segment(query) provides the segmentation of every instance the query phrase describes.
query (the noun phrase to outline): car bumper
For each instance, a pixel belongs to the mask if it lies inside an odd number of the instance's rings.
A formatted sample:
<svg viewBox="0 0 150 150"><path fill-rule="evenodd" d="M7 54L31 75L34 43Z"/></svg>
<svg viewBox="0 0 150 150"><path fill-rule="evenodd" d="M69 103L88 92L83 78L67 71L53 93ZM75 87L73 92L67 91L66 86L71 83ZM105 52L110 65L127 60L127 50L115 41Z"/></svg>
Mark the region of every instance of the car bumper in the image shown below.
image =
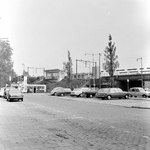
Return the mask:
<svg viewBox="0 0 150 150"><path fill-rule="evenodd" d="M23 99L23 95L12 95L8 97L11 99Z"/></svg>

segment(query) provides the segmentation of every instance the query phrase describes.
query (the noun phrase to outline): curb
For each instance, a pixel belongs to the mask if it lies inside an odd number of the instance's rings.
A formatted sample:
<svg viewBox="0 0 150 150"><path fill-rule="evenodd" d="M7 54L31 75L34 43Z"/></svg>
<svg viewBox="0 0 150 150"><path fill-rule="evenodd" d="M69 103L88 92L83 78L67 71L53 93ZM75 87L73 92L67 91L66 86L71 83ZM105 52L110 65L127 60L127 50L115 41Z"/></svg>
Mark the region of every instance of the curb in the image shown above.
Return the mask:
<svg viewBox="0 0 150 150"><path fill-rule="evenodd" d="M145 107L145 106L134 106L132 103L131 105L126 105L126 104L121 105L121 104L117 104L117 103L115 103L113 104L113 103L102 103L102 104L106 104L106 105L120 106L120 107L125 107L125 108L150 109L150 107ZM69 99L69 100L73 100L73 101L83 101L83 102L89 102L89 103L93 103L94 102L94 103L99 103L96 99L92 101L92 100L91 101L87 101L87 100L79 100L78 98L77 99L72 99L67 97L67 99ZM131 100L141 100L141 99L131 99ZM148 100L148 101L150 101ZM143 99L142 99L143 100ZM107 101L108 102L108 101Z"/></svg>
<svg viewBox="0 0 150 150"><path fill-rule="evenodd" d="M142 109L150 109L149 107L136 106L131 106L131 108L135 108Z"/></svg>

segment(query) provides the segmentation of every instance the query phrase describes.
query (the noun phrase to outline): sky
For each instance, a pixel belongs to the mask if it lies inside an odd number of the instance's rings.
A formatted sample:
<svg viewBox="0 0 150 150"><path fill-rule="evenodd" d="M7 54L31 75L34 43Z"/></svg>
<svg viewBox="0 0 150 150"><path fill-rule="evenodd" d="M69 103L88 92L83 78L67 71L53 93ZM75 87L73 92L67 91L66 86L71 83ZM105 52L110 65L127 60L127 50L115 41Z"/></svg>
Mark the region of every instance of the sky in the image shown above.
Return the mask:
<svg viewBox="0 0 150 150"><path fill-rule="evenodd" d="M145 68L150 67L150 0L0 0L0 38L8 38L11 46L13 49L13 54L12 59L14 62L14 69L17 74L21 75L24 68L30 67L31 74L39 73L43 70L39 68L52 69L63 69L63 62L68 62L68 50L70 53L73 64L73 72L76 73L76 60L93 61L93 56L90 54L94 54L94 61L98 63L99 58L96 54L104 52L105 48L108 44L108 40L109 34L111 34L113 43L115 41L116 51L116 55L118 55L118 60L120 65L118 69L141 68L141 62L136 59L142 57L142 67ZM82 62L78 61L78 72L87 72L91 69ZM101 66L104 62L104 57L102 53L101 60ZM89 53L89 56L84 54Z"/></svg>

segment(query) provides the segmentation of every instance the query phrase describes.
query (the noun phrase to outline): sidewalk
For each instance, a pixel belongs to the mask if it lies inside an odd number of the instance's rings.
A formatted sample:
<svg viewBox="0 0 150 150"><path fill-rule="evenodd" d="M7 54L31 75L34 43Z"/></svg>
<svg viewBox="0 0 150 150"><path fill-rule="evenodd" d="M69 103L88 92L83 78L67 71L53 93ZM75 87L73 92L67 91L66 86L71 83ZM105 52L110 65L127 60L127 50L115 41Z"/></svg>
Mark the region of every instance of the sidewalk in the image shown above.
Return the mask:
<svg viewBox="0 0 150 150"><path fill-rule="evenodd" d="M113 99L108 101L109 100L104 100L104 101L102 100L101 99L99 103L108 104L113 105L126 107L131 108L147 109L150 109L150 99L138 98L132 98L123 100L122 99L114 100Z"/></svg>
<svg viewBox="0 0 150 150"><path fill-rule="evenodd" d="M119 99L115 100L115 99L108 100L104 100L96 98L80 98L65 96L67 97L61 97L61 98L73 100L80 101L82 101L96 103L106 104L119 106L131 108L147 109L150 109L150 98L135 98L123 99Z"/></svg>

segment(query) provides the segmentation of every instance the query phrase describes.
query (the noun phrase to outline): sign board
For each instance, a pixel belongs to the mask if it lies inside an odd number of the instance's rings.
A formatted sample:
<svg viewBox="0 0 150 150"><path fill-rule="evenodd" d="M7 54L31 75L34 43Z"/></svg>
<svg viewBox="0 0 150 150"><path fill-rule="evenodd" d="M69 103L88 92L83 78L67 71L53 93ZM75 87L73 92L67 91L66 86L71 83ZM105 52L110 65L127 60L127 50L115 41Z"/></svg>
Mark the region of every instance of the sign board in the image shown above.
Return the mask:
<svg viewBox="0 0 150 150"><path fill-rule="evenodd" d="M27 76L24 76L24 85L27 85Z"/></svg>

